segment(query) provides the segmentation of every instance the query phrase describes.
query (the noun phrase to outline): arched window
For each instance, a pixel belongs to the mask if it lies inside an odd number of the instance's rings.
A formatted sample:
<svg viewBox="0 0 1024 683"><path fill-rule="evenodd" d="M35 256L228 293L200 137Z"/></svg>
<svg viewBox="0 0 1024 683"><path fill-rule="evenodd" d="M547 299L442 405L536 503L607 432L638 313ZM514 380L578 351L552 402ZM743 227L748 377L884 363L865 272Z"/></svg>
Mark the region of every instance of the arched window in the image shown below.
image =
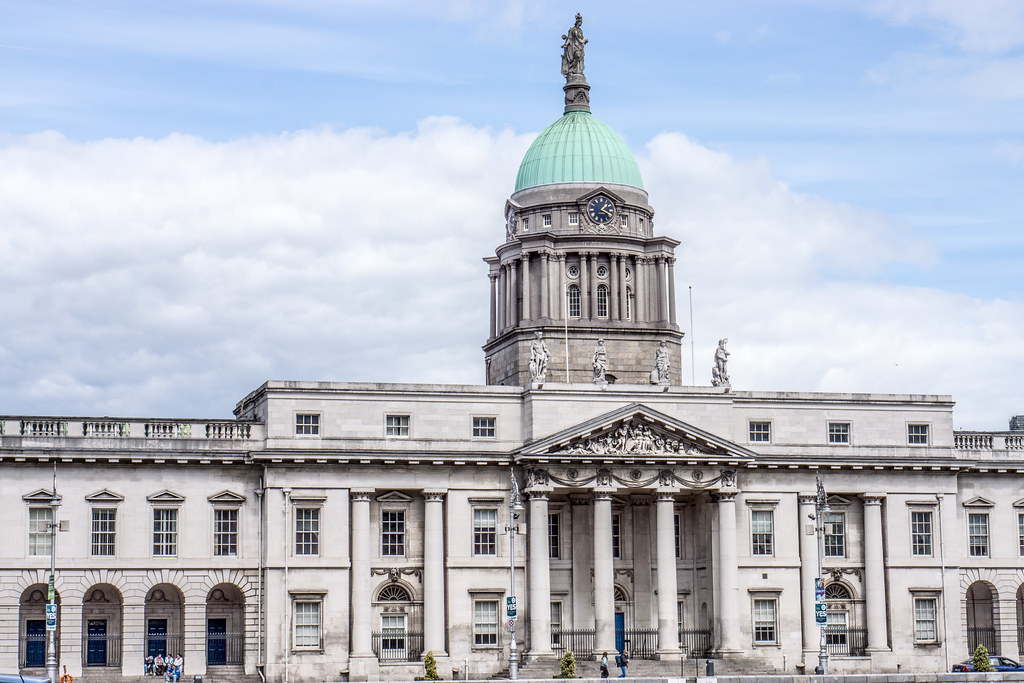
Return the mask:
<svg viewBox="0 0 1024 683"><path fill-rule="evenodd" d="M604 318L608 317L608 290L607 286L602 284L597 287L597 316L600 318Z"/></svg>
<svg viewBox="0 0 1024 683"><path fill-rule="evenodd" d="M578 285L573 284L569 286L567 291L568 307L568 314L570 318L577 318L581 317L581 306L580 289Z"/></svg>
<svg viewBox="0 0 1024 683"><path fill-rule="evenodd" d="M633 291L631 287L627 287L626 292L626 305L625 318L628 320L632 320L632 314L634 302L634 298Z"/></svg>
<svg viewBox="0 0 1024 683"><path fill-rule="evenodd" d="M405 588L396 584L389 584L382 588L378 595L378 601L394 601L407 602L411 601L409 594Z"/></svg>

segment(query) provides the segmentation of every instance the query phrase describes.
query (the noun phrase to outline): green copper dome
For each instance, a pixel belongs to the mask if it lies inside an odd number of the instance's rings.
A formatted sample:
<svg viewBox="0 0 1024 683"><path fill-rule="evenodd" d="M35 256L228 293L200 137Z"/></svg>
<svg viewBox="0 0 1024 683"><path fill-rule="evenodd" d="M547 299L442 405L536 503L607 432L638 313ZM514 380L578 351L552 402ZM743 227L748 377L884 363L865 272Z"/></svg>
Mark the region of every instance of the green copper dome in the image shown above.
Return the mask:
<svg viewBox="0 0 1024 683"><path fill-rule="evenodd" d="M598 120L588 111L568 111L539 135L526 152L517 174L515 191L544 184L581 182L616 183L642 188L642 180L638 164L623 139L606 124Z"/></svg>

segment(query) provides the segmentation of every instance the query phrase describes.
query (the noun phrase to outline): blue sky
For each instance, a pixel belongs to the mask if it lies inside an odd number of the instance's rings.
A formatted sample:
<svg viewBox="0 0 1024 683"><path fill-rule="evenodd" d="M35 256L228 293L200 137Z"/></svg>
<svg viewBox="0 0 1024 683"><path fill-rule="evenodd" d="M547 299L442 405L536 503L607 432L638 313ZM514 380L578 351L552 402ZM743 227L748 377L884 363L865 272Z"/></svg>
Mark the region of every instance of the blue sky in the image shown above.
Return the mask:
<svg viewBox="0 0 1024 683"><path fill-rule="evenodd" d="M487 280L480 261L501 239L501 208L529 139L561 113L560 37L582 11L594 113L620 132L639 158L662 231L682 240L678 285L695 287L698 357L709 356L715 338L730 336L738 388L952 393L958 401L957 426L1002 428L1009 414L1024 412L1024 357L1020 351L1024 249L1024 3L1013 0L807 0L637 3L495 2L0 2L0 245L21 262L0 277L7 320L0 338L0 413L224 415L251 388L268 378L481 381ZM302 253L320 243L344 263L359 253L359 266L341 267ZM392 304L411 297L429 316ZM821 326L823 306L836 318L829 330Z"/></svg>

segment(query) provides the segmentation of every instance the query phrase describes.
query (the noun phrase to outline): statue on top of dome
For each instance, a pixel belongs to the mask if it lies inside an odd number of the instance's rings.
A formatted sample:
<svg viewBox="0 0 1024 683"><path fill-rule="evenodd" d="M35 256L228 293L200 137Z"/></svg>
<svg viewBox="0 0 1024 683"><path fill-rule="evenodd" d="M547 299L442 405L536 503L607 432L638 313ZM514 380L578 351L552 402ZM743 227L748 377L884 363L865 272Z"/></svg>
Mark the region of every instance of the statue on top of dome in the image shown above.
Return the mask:
<svg viewBox="0 0 1024 683"><path fill-rule="evenodd" d="M575 17L575 23L562 38L564 38L561 73L568 78L573 75L582 75L584 70L584 47L588 40L584 36L581 28L582 20L581 14L577 13Z"/></svg>

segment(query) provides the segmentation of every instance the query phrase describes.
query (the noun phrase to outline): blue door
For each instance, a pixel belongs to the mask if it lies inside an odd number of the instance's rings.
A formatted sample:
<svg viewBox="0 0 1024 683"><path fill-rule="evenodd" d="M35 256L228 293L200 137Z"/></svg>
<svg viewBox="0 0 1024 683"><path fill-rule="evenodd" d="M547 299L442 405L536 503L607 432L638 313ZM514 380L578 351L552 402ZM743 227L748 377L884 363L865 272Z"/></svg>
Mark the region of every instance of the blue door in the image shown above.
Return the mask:
<svg viewBox="0 0 1024 683"><path fill-rule="evenodd" d="M615 647L617 651L622 652L625 648L625 638L624 617L624 613L620 612L615 612Z"/></svg>
<svg viewBox="0 0 1024 683"><path fill-rule="evenodd" d="M86 662L87 666L106 666L107 660L106 620L88 620L87 627L87 643Z"/></svg>
<svg viewBox="0 0 1024 683"><path fill-rule="evenodd" d="M42 668L45 664L45 655L46 639L45 620L27 620L26 625L25 668Z"/></svg>
<svg viewBox="0 0 1024 683"><path fill-rule="evenodd" d="M158 654L168 655L167 648L167 619L149 619L148 622L146 655L155 657Z"/></svg>
<svg viewBox="0 0 1024 683"><path fill-rule="evenodd" d="M212 618L208 619L207 640L207 665L222 665L226 664L226 618Z"/></svg>

